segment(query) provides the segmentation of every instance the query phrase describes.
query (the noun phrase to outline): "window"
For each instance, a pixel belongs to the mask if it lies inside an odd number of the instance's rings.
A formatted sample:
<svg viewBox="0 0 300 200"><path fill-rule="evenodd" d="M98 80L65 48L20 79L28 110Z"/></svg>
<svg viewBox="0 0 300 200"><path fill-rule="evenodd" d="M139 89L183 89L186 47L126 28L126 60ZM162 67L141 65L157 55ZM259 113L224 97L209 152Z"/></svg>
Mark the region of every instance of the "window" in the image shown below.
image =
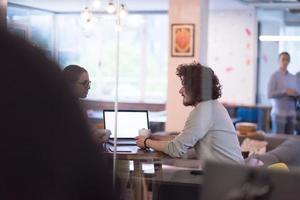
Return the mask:
<svg viewBox="0 0 300 200"><path fill-rule="evenodd" d="M259 49L258 52L259 61L258 66L258 76L257 99L257 103L266 104L270 104L270 100L267 96L267 88L268 82L271 76L278 68L278 56L280 52L285 51L289 52L291 59L288 69L290 73L294 74L300 71L300 57L300 42L294 39L295 36L298 37L300 33L300 27L296 25L300 23L299 19L296 15L291 18L286 17L291 15L288 11L278 10L267 10L261 9L256 13L258 14L259 28L259 38L258 45ZM264 35L264 39L260 38ZM291 19L293 20L291 24Z"/></svg>
<svg viewBox="0 0 300 200"><path fill-rule="evenodd" d="M41 11L33 9L21 8L22 7L8 6L8 13L7 17L8 27L9 31L10 31L25 39L27 39L40 48L50 57L54 57L53 42L53 36L52 32L53 28L53 14L49 12Z"/></svg>
<svg viewBox="0 0 300 200"><path fill-rule="evenodd" d="M10 31L11 31L29 40L35 45L43 49L48 56L56 59L62 68L70 64L77 64L87 69L89 73L92 83L88 98L93 100L114 101L115 95L116 69L116 45L117 37L115 29L115 16L106 14L95 15L90 27L82 23L80 13L76 14L60 14L18 6L9 5L7 19ZM168 13L155 13L133 14L126 16L120 36L120 55L119 100L121 102L158 103L165 103L167 90L167 70L168 48Z"/></svg>
<svg viewBox="0 0 300 200"><path fill-rule="evenodd" d="M166 101L167 71L168 45L168 14L131 14L126 17L120 36L120 56L119 101L124 102L164 103ZM80 19L80 15L62 14L56 15L56 25L57 51L58 61L62 67L72 64L76 64L80 65L88 70L92 83L88 98L98 100L113 101L115 93L116 61L116 45L117 37L115 29L115 20L114 16L108 15L97 15L92 22L92 26L85 26Z"/></svg>

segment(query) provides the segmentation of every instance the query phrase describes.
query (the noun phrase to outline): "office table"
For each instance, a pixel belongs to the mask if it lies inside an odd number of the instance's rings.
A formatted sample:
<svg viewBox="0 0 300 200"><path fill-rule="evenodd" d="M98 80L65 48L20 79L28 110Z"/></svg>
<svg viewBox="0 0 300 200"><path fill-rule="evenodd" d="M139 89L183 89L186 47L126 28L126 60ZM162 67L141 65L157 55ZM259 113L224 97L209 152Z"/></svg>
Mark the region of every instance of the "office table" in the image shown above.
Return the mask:
<svg viewBox="0 0 300 200"><path fill-rule="evenodd" d="M154 176L150 177L152 184L153 199L158 199L158 195L157 191L161 184L168 185L190 187L194 187L198 186L202 184L202 176L196 175L192 175L189 171L199 170L198 160L184 159L175 159L170 157L164 153L151 150L149 151L143 150L136 146L125 146L132 150L132 152L117 152L117 160L124 160L133 161L133 176L132 180L133 184L134 198L135 200L139 200L146 199L143 186L144 182L147 178L144 177L144 172L142 167L142 163L150 163L154 165ZM114 152L107 152L107 155L112 156ZM110 146L106 146L107 148Z"/></svg>
<svg viewBox="0 0 300 200"><path fill-rule="evenodd" d="M142 163L151 161L153 163L154 167L154 173L156 174L160 171L162 170L162 165L163 161L162 160L168 156L164 153L151 150L146 151L148 150L140 149L139 147L135 146L125 146L130 149L131 149L131 152L117 152L117 159L120 160L124 160L133 161L134 168L133 173L133 182L134 196L135 200L142 200L144 199L143 190L143 179L144 175L142 167ZM113 156L113 151L112 153L109 149L108 151L109 145L108 143L106 146L106 154L110 156Z"/></svg>

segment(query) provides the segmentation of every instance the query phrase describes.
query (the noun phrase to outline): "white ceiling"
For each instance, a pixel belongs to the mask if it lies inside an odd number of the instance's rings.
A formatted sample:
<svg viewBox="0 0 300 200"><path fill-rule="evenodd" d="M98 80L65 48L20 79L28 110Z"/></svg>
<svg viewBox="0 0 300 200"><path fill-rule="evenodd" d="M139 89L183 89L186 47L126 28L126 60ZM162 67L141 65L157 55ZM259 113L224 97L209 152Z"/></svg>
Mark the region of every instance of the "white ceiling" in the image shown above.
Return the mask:
<svg viewBox="0 0 300 200"><path fill-rule="evenodd" d="M295 9L296 8L300 8L300 0L237 0L239 1L249 5L251 5L255 7L261 8L272 9L279 9L283 10L289 8Z"/></svg>
<svg viewBox="0 0 300 200"><path fill-rule="evenodd" d="M87 5L91 5L92 1L93 0L8 0L9 3L13 3L42 9L57 12L75 12L82 11ZM123 3L128 7L129 11L134 11L147 10L152 11L157 10L159 11L164 10L164 11L168 10L168 0L122 0L119 2ZM99 10L104 10L104 8L108 4L108 0L101 0L102 4L102 5Z"/></svg>
<svg viewBox="0 0 300 200"><path fill-rule="evenodd" d="M248 6L254 7L281 9L285 9L290 7L295 8L295 7L300 8L300 2L296 3L296 0L281 0L286 2L284 3L279 3L279 0L274 1L270 0L207 0L209 3L209 9L212 10L244 9L250 7ZM91 4L92 0L8 0L9 3L13 3L51 11L58 12L78 12L83 10L86 6ZM120 2L126 4L129 11L167 11L169 7L169 0L120 0ZM104 8L107 4L109 0L102 0L102 8L98 11L104 10ZM115 3L118 0L114 0ZM187 3L190 0L186 0ZM250 3L248 4L244 2ZM291 2L293 3L286 3Z"/></svg>
<svg viewBox="0 0 300 200"><path fill-rule="evenodd" d="M13 3L42 9L57 12L75 12L82 11L87 5L91 4L92 0L8 0L9 3ZM169 0L119 0L128 6L129 11L167 11L169 7ZM210 9L214 10L235 9L241 9L246 8L248 6L236 0L208 0ZM102 0L102 8L100 11L104 9L106 4L107 6L108 0ZM188 4L189 0L186 0Z"/></svg>
<svg viewBox="0 0 300 200"><path fill-rule="evenodd" d="M243 3L238 1L239 0L208 0L209 2L209 6L210 10L228 10L241 9L245 9L249 7L249 6Z"/></svg>

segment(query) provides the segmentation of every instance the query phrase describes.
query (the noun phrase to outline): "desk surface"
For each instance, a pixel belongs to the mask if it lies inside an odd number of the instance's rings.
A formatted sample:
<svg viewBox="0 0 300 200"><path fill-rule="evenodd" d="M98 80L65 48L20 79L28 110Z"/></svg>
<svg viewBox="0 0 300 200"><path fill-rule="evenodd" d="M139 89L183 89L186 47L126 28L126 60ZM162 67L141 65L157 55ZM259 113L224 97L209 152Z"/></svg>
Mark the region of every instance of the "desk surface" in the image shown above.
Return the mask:
<svg viewBox="0 0 300 200"><path fill-rule="evenodd" d="M201 169L201 165L197 159L193 158L194 159L180 158L173 158L164 153L152 150L148 150L140 149L139 147L135 146L125 146L126 148L130 148L132 152L117 152L117 159L124 160L133 160L131 161L139 160L148 163L150 163L146 161L151 161L155 160L157 161L161 161L160 163L164 165L171 166L179 168L192 169ZM112 156L113 154L114 153L108 150L104 152L106 153L106 155ZM106 144L106 149L112 145L108 144Z"/></svg>
<svg viewBox="0 0 300 200"><path fill-rule="evenodd" d="M123 146L130 149L132 151L130 152L117 152L117 159L128 160L160 160L164 158L170 158L169 156L161 152L156 151L152 150L148 150L140 149L139 147L135 146ZM107 149L111 146L110 144L106 144L106 152L108 155L112 155L114 153Z"/></svg>
<svg viewBox="0 0 300 200"><path fill-rule="evenodd" d="M141 169L142 171L139 171L139 173L144 173L143 170L142 164L143 163L148 165L152 165L154 174L147 178L146 174L145 178L155 182L159 184L159 183L163 183L168 185L181 186L197 186L197 187L203 183L203 174L192 174L191 171L200 170L202 169L199 166L199 160L189 159L172 158L164 153L151 150L146 151L136 146L125 146L131 149L131 152L117 152L117 159L124 160L130 160L139 163L140 167L138 170ZM155 163L160 166L160 170L156 171L155 168ZM112 156L113 152L106 151L107 156ZM112 145L108 144L107 143L106 148ZM134 171L136 167L132 167Z"/></svg>

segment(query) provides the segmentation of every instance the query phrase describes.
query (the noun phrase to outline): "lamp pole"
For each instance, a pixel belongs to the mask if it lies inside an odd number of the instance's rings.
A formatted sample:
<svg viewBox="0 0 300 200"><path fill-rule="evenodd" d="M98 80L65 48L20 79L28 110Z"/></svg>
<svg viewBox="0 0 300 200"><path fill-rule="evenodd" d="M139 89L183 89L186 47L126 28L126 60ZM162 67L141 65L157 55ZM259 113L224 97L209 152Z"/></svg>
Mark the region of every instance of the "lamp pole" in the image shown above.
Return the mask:
<svg viewBox="0 0 300 200"><path fill-rule="evenodd" d="M120 53L120 29L121 25L120 12L120 0L117 0L116 9L116 17L117 15L116 24L116 80L115 93L115 97L114 108L115 112L114 137L114 144L113 163L113 184L115 188L116 182L116 161L117 153L116 155L117 143L117 134L118 114L118 101L119 95L118 91L119 81L119 73Z"/></svg>

